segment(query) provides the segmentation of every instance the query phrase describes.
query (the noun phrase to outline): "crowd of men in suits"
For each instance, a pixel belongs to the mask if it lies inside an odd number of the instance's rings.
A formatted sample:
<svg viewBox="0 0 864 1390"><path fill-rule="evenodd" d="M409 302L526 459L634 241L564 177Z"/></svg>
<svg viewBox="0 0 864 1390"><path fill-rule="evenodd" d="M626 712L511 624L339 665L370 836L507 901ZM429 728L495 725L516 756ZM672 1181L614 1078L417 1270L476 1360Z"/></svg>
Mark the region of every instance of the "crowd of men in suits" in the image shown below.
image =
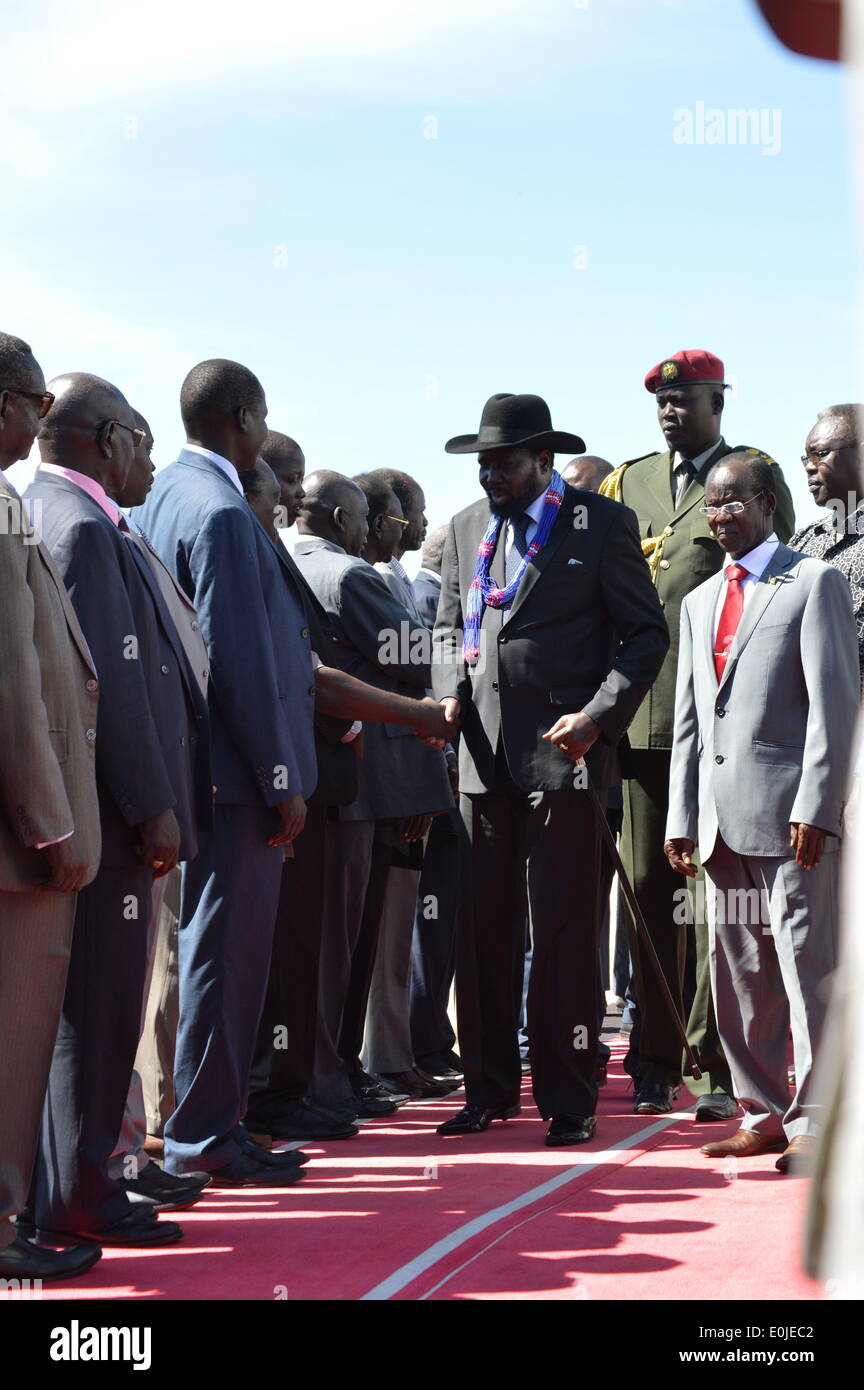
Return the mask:
<svg viewBox="0 0 864 1390"><path fill-rule="evenodd" d="M669 449L612 469L575 435L554 429L542 398L501 394L487 401L477 433L449 440L448 453L478 456L481 499L427 537L423 488L402 470L307 473L299 444L268 426L265 391L251 370L222 358L192 368L179 396L186 442L175 462L155 473L149 424L112 383L78 371L46 381L28 344L0 333L0 469L27 458L36 439L41 461L23 499L0 472L4 747L0 768L0 1269L4 1277L68 1278L91 1267L105 1246L160 1247L183 1236L169 1213L194 1205L207 1187L290 1187L309 1156L285 1142L347 1139L407 1101L465 1091L465 1106L437 1128L441 1137L477 1133L520 1112L522 997L533 1093L552 1147L589 1142L605 1074L600 939L612 873L603 837L616 829L647 931L628 921L633 1027L627 1060L638 1114L667 1114L683 1081L682 1021L704 1076L689 1080L699 1123L745 1115L739 1132L702 1148L711 1157L777 1151L780 1171L807 1157L820 1125L810 1078L836 945L836 877L864 647L864 544L854 524L863 504L855 407L822 412L803 455L814 499L834 516L793 536L793 505L779 465L762 452L723 441L724 364L707 351L678 352L645 377ZM419 550L422 566L412 583L400 560ZM448 1005L455 970L458 1045ZM790 1025L796 1080L786 1079Z"/></svg>

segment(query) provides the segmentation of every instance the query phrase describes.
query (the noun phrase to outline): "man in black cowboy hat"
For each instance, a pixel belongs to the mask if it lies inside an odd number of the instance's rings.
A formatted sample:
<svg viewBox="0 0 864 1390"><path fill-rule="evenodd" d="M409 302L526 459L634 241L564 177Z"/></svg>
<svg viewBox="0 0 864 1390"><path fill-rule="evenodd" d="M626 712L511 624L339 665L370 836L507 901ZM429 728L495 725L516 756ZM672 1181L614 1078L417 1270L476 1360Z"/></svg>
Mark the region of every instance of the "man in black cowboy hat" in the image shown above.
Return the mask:
<svg viewBox="0 0 864 1390"><path fill-rule="evenodd" d="M600 827L587 793L586 769L603 796L613 750L660 669L668 644L668 630L642 554L635 517L627 507L566 485L553 468L553 452L585 453L581 438L553 430L548 405L537 396L501 394L486 402L478 434L449 440L447 452L479 454L479 480L487 496L458 514L451 524L442 564L442 590L435 631L434 690L451 715L462 719L460 754L461 807L470 843L467 892L457 948L457 1003L467 1105L437 1132L447 1135L485 1130L492 1120L518 1114L521 1073L517 1042L526 910L530 906L534 951L528 1002L533 1091L540 1114L551 1122L546 1141L550 1146L586 1142L595 1132L597 1027L596 960L601 860Z"/></svg>

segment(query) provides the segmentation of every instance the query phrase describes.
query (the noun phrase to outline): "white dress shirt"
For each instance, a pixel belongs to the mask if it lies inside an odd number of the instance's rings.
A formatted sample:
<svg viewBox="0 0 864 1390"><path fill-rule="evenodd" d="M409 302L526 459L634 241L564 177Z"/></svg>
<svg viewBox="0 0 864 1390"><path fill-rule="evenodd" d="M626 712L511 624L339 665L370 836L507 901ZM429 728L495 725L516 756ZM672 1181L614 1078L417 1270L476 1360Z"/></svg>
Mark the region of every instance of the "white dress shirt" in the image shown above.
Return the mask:
<svg viewBox="0 0 864 1390"><path fill-rule="evenodd" d="M184 450L198 454L208 459L219 467L226 475L242 496L244 495L238 472L234 465L227 459L199 445L186 442Z"/></svg>
<svg viewBox="0 0 864 1390"><path fill-rule="evenodd" d="M762 574L775 553L780 540L773 531L766 539L749 552L736 560L727 554L724 560L723 568L724 574L732 564L738 564L748 571L747 575L741 580L744 610ZM718 596L714 617L714 636L715 640L720 617L728 589L728 581L725 579Z"/></svg>

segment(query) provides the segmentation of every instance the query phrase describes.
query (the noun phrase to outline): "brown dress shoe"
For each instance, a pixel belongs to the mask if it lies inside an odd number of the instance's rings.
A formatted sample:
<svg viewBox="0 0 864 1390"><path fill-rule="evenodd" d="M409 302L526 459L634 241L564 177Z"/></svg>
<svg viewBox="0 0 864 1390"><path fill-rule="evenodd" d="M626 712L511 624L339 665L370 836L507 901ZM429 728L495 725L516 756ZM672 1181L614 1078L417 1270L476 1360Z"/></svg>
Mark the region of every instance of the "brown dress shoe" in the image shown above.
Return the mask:
<svg viewBox="0 0 864 1390"><path fill-rule="evenodd" d="M768 1152L781 1152L786 1148L786 1142L783 1136L771 1138L754 1131L739 1129L736 1134L727 1139L709 1143L701 1147L701 1153L711 1157L746 1157Z"/></svg>
<svg viewBox="0 0 864 1390"><path fill-rule="evenodd" d="M793 1138L775 1163L775 1168L782 1173L790 1172L795 1175L807 1175L811 1170L817 1143L816 1136L809 1134L804 1134Z"/></svg>

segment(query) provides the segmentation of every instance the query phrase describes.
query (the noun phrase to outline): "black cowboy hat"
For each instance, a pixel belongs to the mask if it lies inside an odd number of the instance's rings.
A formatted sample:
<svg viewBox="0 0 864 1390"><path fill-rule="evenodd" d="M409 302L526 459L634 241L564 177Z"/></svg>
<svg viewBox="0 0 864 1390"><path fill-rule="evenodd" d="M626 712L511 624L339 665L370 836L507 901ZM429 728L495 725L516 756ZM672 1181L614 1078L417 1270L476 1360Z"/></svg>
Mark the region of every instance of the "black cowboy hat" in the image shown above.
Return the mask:
<svg viewBox="0 0 864 1390"><path fill-rule="evenodd" d="M584 453L586 448L583 440L576 435L553 430L549 408L543 399L535 395L515 395L511 393L499 393L489 398L483 409L478 434L453 437L445 444L445 451L449 453L479 453L494 449L522 446L574 454Z"/></svg>

